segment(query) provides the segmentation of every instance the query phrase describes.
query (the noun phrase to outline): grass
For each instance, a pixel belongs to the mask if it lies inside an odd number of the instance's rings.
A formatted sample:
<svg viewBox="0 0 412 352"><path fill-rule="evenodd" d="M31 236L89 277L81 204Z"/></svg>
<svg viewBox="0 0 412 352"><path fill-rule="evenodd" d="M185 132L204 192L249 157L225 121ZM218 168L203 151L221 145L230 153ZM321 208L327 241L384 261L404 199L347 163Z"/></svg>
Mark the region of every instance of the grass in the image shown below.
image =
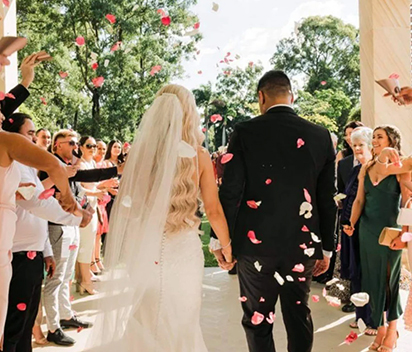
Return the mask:
<svg viewBox="0 0 412 352"><path fill-rule="evenodd" d="M209 222L204 218L203 217L202 222L201 230L204 231L204 235L200 236L203 244L203 249L205 260L205 267L217 267L218 265L213 254L209 252L209 247L208 247L210 239L210 234L211 228Z"/></svg>

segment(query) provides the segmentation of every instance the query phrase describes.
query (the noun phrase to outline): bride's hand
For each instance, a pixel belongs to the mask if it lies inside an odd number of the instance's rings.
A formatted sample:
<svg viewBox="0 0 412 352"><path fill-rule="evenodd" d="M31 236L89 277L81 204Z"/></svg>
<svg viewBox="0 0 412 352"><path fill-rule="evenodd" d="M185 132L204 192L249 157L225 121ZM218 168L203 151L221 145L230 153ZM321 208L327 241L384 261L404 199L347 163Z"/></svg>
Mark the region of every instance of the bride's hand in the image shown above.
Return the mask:
<svg viewBox="0 0 412 352"><path fill-rule="evenodd" d="M220 250L213 251L213 253L217 261L220 268L224 270L230 270L233 268L234 264L235 263L228 263L225 258L223 252L222 254L222 249L218 249Z"/></svg>
<svg viewBox="0 0 412 352"><path fill-rule="evenodd" d="M231 244L225 248L222 248L222 253L226 262L226 263L231 264L233 263L232 250Z"/></svg>

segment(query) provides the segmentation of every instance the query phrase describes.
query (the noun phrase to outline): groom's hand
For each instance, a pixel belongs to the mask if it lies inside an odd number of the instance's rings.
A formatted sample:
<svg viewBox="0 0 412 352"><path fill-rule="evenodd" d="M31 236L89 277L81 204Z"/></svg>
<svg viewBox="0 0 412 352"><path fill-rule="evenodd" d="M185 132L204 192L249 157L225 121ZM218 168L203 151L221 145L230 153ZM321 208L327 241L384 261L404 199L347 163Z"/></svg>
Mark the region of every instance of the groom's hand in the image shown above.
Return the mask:
<svg viewBox="0 0 412 352"><path fill-rule="evenodd" d="M233 261L230 263L226 262L226 261L221 249L218 250L214 251L213 252L213 253L217 261L220 268L224 270L231 270L234 266L236 262L234 261Z"/></svg>
<svg viewBox="0 0 412 352"><path fill-rule="evenodd" d="M330 263L330 258L325 256L324 256L323 260L317 260L313 271L313 276L317 277L323 274L328 270Z"/></svg>

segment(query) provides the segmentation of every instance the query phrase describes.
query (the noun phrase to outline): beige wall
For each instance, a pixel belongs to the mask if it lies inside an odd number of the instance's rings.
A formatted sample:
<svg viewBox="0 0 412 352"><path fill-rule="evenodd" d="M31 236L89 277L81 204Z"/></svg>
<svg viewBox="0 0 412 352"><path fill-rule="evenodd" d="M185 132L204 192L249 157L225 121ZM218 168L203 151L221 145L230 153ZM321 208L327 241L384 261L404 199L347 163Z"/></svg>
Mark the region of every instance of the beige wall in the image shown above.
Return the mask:
<svg viewBox="0 0 412 352"><path fill-rule="evenodd" d="M7 36L16 36L16 0L11 0L9 8L5 7L1 1L0 4L0 37ZM15 53L10 57L11 65L5 68L0 74L0 91L6 92L13 88L18 83L17 54Z"/></svg>
<svg viewBox="0 0 412 352"><path fill-rule="evenodd" d="M386 123L398 126L401 130L404 137L403 147L406 153L412 153L412 108L398 107L389 99L382 98L384 91L373 81L389 77L393 73L399 73L401 85L410 85L411 81L411 29L410 8L411 0L360 0L361 61L361 85L362 121L371 127Z"/></svg>

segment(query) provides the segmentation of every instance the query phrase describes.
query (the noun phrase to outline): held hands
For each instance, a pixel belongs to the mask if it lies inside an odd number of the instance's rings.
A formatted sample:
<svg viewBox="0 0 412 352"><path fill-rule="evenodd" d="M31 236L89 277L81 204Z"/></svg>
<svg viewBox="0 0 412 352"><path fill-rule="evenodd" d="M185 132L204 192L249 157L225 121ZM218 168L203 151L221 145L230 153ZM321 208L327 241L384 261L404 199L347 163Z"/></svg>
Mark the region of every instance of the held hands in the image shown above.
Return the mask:
<svg viewBox="0 0 412 352"><path fill-rule="evenodd" d="M232 255L232 250L231 245L223 250L221 249L214 251L213 252L220 268L224 270L231 270L234 266L236 262L236 261L233 260Z"/></svg>
<svg viewBox="0 0 412 352"><path fill-rule="evenodd" d="M343 231L350 237L352 237L355 229L352 225L343 225Z"/></svg>
<svg viewBox="0 0 412 352"><path fill-rule="evenodd" d="M317 277L323 274L328 270L330 263L330 258L326 256L324 256L323 260L317 260L313 271L313 276Z"/></svg>

